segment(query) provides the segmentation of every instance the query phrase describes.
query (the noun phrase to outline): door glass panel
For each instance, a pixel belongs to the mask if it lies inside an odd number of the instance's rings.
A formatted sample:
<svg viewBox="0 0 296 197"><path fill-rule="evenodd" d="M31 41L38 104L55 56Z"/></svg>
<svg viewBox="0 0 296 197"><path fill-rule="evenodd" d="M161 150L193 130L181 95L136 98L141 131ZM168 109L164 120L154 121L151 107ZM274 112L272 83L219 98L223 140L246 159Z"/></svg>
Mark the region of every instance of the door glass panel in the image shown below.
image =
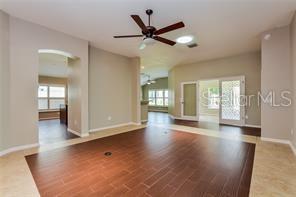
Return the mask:
<svg viewBox="0 0 296 197"><path fill-rule="evenodd" d="M239 120L241 119L240 114L240 80L236 80L232 81L222 81L221 87L222 85L222 90L221 109L221 113L222 119L231 120Z"/></svg>
<svg viewBox="0 0 296 197"><path fill-rule="evenodd" d="M196 84L184 84L183 89L184 93L183 91L183 114L186 116L196 116Z"/></svg>

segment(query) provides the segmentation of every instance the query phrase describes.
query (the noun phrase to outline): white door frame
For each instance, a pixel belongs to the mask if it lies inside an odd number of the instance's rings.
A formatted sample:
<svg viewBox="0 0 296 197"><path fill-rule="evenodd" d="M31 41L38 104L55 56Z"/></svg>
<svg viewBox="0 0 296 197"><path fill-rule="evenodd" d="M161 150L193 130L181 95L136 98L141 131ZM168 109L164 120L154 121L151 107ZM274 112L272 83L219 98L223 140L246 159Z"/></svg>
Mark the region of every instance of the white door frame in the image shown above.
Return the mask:
<svg viewBox="0 0 296 197"><path fill-rule="evenodd" d="M221 101L220 101L219 112L219 122L222 124L226 124L240 126L244 126L245 124L245 106L243 105L240 106L240 115L241 119L236 121L237 120L223 120L222 117L222 110ZM219 91L220 99L221 99L222 94L222 90L221 85L222 81L240 80L240 95L245 95L245 76L235 76L231 77L219 78Z"/></svg>
<svg viewBox="0 0 296 197"><path fill-rule="evenodd" d="M187 120L191 120L198 121L199 119L199 82L197 81L189 81L185 82L181 82L181 96L180 100L181 110L181 119ZM187 84L196 84L196 116L185 116L184 113L184 85L186 85Z"/></svg>

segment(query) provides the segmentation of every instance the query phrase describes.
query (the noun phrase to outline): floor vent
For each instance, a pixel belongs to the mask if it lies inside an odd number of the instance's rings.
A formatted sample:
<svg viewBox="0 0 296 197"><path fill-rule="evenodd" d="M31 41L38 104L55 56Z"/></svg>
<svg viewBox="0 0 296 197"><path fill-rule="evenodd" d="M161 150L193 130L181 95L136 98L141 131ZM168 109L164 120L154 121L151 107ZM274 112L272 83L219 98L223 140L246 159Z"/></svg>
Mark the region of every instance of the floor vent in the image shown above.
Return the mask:
<svg viewBox="0 0 296 197"><path fill-rule="evenodd" d="M112 152L105 152L104 155L107 156L111 156L112 154Z"/></svg>

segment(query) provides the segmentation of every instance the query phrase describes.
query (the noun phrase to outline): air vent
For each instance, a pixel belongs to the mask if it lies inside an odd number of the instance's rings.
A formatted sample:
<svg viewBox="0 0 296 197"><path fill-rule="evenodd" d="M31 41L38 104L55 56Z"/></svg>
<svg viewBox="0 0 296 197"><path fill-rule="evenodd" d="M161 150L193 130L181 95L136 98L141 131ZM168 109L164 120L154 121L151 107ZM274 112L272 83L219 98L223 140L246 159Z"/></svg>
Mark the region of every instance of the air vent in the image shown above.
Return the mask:
<svg viewBox="0 0 296 197"><path fill-rule="evenodd" d="M198 46L198 44L194 43L193 43L186 45L190 48L193 48Z"/></svg>
<svg viewBox="0 0 296 197"><path fill-rule="evenodd" d="M111 156L112 154L112 152L105 152L104 155L107 156Z"/></svg>

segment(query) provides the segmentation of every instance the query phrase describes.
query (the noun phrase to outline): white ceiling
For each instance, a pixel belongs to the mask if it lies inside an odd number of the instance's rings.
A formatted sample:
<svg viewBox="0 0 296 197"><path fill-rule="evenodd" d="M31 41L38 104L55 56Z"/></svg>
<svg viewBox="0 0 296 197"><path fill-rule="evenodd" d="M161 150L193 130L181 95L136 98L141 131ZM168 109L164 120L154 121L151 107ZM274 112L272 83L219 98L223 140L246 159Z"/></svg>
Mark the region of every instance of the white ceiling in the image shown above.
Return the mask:
<svg viewBox="0 0 296 197"><path fill-rule="evenodd" d="M287 25L290 21L293 12L296 8L296 0L99 0L74 0L0 0L0 5L3 10L14 16L81 38L88 40L94 46L116 53L131 57L140 56L142 66L144 66L143 72L150 74L152 78L162 77L167 75L168 69L178 64L184 64L243 53L260 49L260 42L259 37L261 33L272 28ZM162 36L174 40L179 36L189 34L194 35L199 47L191 49L180 45L172 47L159 43L143 50L138 49L142 38L118 39L114 39L113 35L135 34L140 33L139 28L131 18L130 14L138 14L146 22L147 18L144 11L148 8L154 9L154 13L152 17L152 25L159 28L181 21L185 23L185 28L169 33Z"/></svg>
<svg viewBox="0 0 296 197"><path fill-rule="evenodd" d="M67 78L68 76L68 58L62 55L53 54L47 53L40 53L39 56L39 75L46 76L56 77L60 77Z"/></svg>

